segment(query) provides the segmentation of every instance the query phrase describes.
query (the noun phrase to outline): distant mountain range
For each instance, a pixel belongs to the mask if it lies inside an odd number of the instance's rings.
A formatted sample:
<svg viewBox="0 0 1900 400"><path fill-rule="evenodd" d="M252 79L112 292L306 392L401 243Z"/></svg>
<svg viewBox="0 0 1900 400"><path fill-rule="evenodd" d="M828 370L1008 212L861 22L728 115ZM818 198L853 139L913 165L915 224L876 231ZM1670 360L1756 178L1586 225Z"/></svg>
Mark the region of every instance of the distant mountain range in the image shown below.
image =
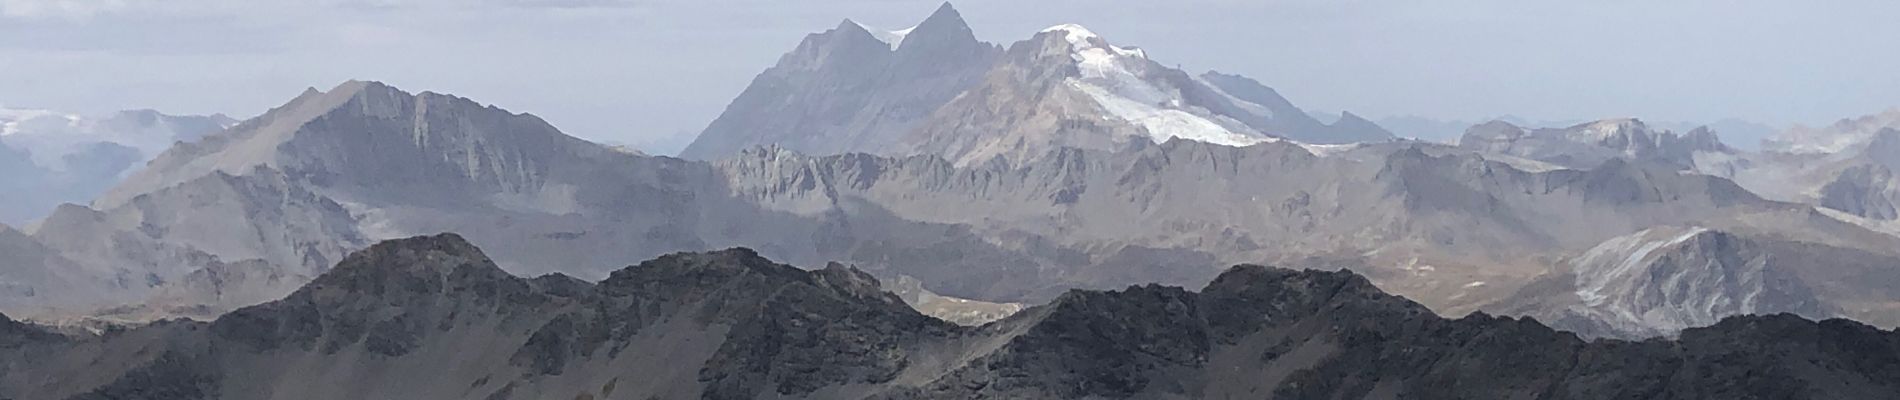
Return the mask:
<svg viewBox="0 0 1900 400"><path fill-rule="evenodd" d="M1469 398L1872 399L1900 392L1900 334L1844 320L1811 321L1788 315L1731 317L1667 340L1587 342L1530 320L1477 314L1448 320L1407 299L1386 294L1353 272L1296 271L1249 265L1230 267L1198 292L1150 284L1116 291L1074 291L981 328L957 326L916 313L864 272L835 264L811 271L772 262L747 249L667 255L613 272L596 284L560 275L512 277L460 236L441 235L384 242L344 258L337 266L281 300L243 308L209 322L169 321L92 336L69 337L0 317L0 397L41 399L196 398L481 398L485 399L704 398L945 399L958 398Z"/></svg>
<svg viewBox="0 0 1900 400"><path fill-rule="evenodd" d="M1471 120L1439 119L1417 116L1393 116L1376 118L1375 122L1389 129L1401 137L1451 144L1455 144L1468 128L1491 121L1501 121L1529 129L1567 127L1589 122L1584 120L1535 120L1507 115L1485 120ZM1734 118L1726 118L1704 123L1680 121L1650 121L1647 125L1664 130L1678 132L1687 132L1703 128L1719 133L1728 144L1736 148L1748 151L1760 150L1764 144L1783 131L1780 127Z"/></svg>
<svg viewBox="0 0 1900 400"><path fill-rule="evenodd" d="M42 110L0 109L0 223L20 225L44 216L60 203L83 203L91 200L176 142L191 141L234 124L235 120L222 116L172 116L149 110L124 111L100 118L93 118Z"/></svg>
<svg viewBox="0 0 1900 400"><path fill-rule="evenodd" d="M885 277L911 277L936 295L1001 302L1044 302L1071 288L1108 288L1151 282L1197 285L1215 277L1221 265L1249 262L1362 270L1377 283L1450 314L1507 307L1522 286L1563 267L1562 256L1646 227L1670 224L1709 226L1747 237L1766 235L1879 253L1893 247L1896 238L1822 216L1803 206L1762 200L1728 181L1635 163L1607 163L1590 169L1529 169L1480 157L1468 149L1412 141L1319 146L1285 140L1240 147L1186 140L1108 150L1061 148L1020 162L961 166L939 156L803 155L781 148L757 148L713 164L641 155L567 137L537 118L442 94L412 94L374 82L350 82L328 91L312 90L257 118L201 140L175 147L87 207L67 206L10 240L32 251L9 254L7 310L41 319L83 316L133 321L174 314L203 317L282 296L351 252L377 240L453 230L489 247L502 267L527 275L560 272L596 280L628 262L672 252L739 246L808 265L846 261ZM1892 297L1820 297L1834 313L1871 321L1888 321Z"/></svg>
<svg viewBox="0 0 1900 400"><path fill-rule="evenodd" d="M945 6L911 30L883 32L848 22L808 38L748 87L682 158L654 156L568 137L542 119L459 97L360 81L306 91L262 115L168 150L87 204L60 206L41 222L0 231L0 309L19 319L82 326L183 316L203 319L291 294L358 250L383 240L453 231L482 247L500 269L527 277L558 273L588 282L611 278L627 264L672 253L743 247L794 265L847 264L901 286L904 300L932 314L974 325L1079 289L1112 289L1152 282L1193 288L1215 280L1226 266L1249 263L1356 272L1381 288L1453 317L1477 311L1535 316L1589 337L1662 336L1736 315L1787 312L1811 318L1847 317L1886 327L1900 324L1900 269L1886 268L1900 253L1900 238L1880 222L1895 187L1877 164L1893 146L1878 133L1848 152L1815 155L1735 150L1708 128L1679 133L1626 118L1544 129L1500 122L1471 127L1458 145L1401 139L1349 113L1326 125L1252 79L1214 72L1192 75L1154 63L1144 49L1116 45L1078 25L1055 26L1005 48L975 41L957 11ZM1766 185L1777 171L1799 171L1816 194Z"/></svg>
<svg viewBox="0 0 1900 400"><path fill-rule="evenodd" d="M1767 142L1771 150L1752 152L1729 147L1709 127L1699 127L1680 134L1667 130L1655 129L1637 119L1602 120L1563 128L1526 129L1501 120L1471 127L1458 142L1464 148L1569 168L1588 168L1614 158L1732 179L1753 192L1771 199L1817 205L1865 219L1884 221L1896 219L1896 204L1900 204L1900 182L1891 174L1900 164L1900 114L1889 113L1842 121L1826 129L1797 128Z"/></svg>

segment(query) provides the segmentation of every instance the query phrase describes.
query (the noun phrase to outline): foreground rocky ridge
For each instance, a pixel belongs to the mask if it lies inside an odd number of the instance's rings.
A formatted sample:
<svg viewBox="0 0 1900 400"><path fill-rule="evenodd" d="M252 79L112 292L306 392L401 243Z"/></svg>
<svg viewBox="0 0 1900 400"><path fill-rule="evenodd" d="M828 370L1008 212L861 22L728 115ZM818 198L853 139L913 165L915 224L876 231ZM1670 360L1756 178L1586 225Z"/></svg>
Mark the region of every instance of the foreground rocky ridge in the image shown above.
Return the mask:
<svg viewBox="0 0 1900 400"><path fill-rule="evenodd" d="M521 398L1184 398L1263 397L1316 398L1789 398L1874 399L1900 395L1900 334L1842 320L1815 322L1788 315L1732 317L1711 327L1686 329L1678 340L1586 342L1531 320L1475 315L1443 319L1418 304L1381 292L1353 272L1295 271L1255 266L1232 267L1198 293L1154 284L1115 291L1075 291L1006 319L979 327L960 327L915 313L863 272L839 265L808 271L774 263L744 249L670 255L623 269L597 284L553 274L532 279L509 276L457 235L392 240L351 255L332 270L282 300L243 309L210 322L169 322L92 337L66 338L0 318L0 397L42 399Z"/></svg>

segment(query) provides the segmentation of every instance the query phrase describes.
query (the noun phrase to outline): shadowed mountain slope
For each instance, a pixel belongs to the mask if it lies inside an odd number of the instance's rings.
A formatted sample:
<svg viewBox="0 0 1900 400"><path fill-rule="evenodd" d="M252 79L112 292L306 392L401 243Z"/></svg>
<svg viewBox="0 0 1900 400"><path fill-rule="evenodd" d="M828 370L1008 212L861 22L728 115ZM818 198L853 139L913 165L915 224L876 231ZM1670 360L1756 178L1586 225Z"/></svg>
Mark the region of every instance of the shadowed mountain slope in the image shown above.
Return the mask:
<svg viewBox="0 0 1900 400"><path fill-rule="evenodd" d="M533 398L1208 398L1273 396L1299 398L1784 398L1875 399L1900 394L1900 334L1842 320L1815 322L1788 315L1728 318L1711 327L1688 329L1676 340L1586 342L1530 320L1475 315L1447 320L1408 300L1385 294L1351 272L1296 271L1254 266L1235 266L1198 292L1150 284L1116 291L1075 291L1006 319L979 327L957 327L915 313L864 273L838 266L808 271L771 262L746 249L670 255L623 269L596 285L553 274L533 279L509 276L457 235L438 235L385 242L357 253L283 300L243 309L210 322L170 322L93 337L66 339L0 318L0 397L100 399Z"/></svg>

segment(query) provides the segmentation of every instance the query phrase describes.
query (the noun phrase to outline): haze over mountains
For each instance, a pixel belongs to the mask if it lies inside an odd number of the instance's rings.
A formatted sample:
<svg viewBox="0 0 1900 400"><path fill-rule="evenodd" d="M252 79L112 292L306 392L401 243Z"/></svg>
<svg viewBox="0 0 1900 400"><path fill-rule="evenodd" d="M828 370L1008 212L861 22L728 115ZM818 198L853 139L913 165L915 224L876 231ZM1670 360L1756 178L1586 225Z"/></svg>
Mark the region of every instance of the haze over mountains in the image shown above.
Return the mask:
<svg viewBox="0 0 1900 400"><path fill-rule="evenodd" d="M229 126L237 121L224 116L172 116L149 110L122 111L105 117L94 118L42 110L0 109L0 223L21 225L45 215L60 203L86 203L177 141L191 141Z"/></svg>
<svg viewBox="0 0 1900 400"><path fill-rule="evenodd" d="M1291 375L1288 369L1338 371L1390 350L1353 335L1310 340L1328 307L1370 307L1350 316L1352 332L1418 340L1421 365L1460 359L1437 335L1536 342L1543 368L1495 382L1592 398L1604 393L1721 394L1640 382L1668 374L1639 369L1589 384L1558 355L1594 354L1683 365L1714 362L1699 350L1741 342L1752 361L1780 361L1759 331L1805 332L1856 345L1890 343L1900 315L1900 238L1892 231L1900 137L1881 116L1789 135L1785 151L1749 152L1728 146L1715 129L1675 131L1624 118L1545 128L1493 122L1470 127L1456 145L1407 140L1350 113L1324 124L1257 80L1218 72L1190 74L1153 59L1164 52L1117 44L1079 25L1058 25L1004 47L977 41L959 13L946 4L913 28L888 32L849 22L810 36L753 81L678 159L577 140L537 117L459 97L359 80L304 92L266 113L171 147L84 205L62 205L38 223L0 228L0 310L13 317L49 323L95 320L138 322L180 316L219 321L166 323L91 342L29 345L83 366L87 351L153 344L175 354L61 382L59 395L147 388L140 377L161 369L193 384L166 388L229 393L285 392L370 377L347 363L380 354L389 370L418 371L459 345L486 344L523 350L391 392L334 393L311 389L310 396L526 397L556 389L607 396L609 375L516 380L595 368L657 372L665 359L710 365L677 386L617 389L663 397L688 393L886 396L1179 394L1190 397L1253 389L1208 383L1241 352L1271 348L1293 359L1242 363L1244 370L1334 386L1307 387L1322 394L1438 393L1423 383L1496 369ZM1019 382L963 370L974 362L1041 376L1103 356L1082 349L1010 350L1011 340L1047 340L1059 324L1093 324L1120 307L1175 325L1126 326L1132 336L1103 338L1100 348L1140 348L1185 326L1226 326L1229 332L1178 343L1098 382ZM741 315L767 305L751 285L795 286L793 310L840 318L875 348L830 349L831 341L764 329L810 318L791 314ZM1351 288L1346 298L1300 299L1298 321L1263 330L1251 317L1193 310L1275 306L1247 297L1259 278L1280 294ZM1667 336L1728 320L1725 326L1683 334L1681 343L1587 344L1532 323L1482 316L1446 321L1479 310L1545 321L1588 338ZM789 340L859 359L796 359L803 367L753 369L785 360L739 348ZM272 348L297 354L323 375L298 382L270 365ZM893 377L844 365L884 365L893 348L923 348ZM1885 390L1878 375L1852 375L1824 393ZM972 325L1045 303L996 324L966 329L919 316L903 304ZM1882 328L1781 317L1728 318L1775 312L1813 319L1847 317ZM616 357L627 348L665 347L692 354ZM1118 292L1070 292L1148 284L1203 287L1201 294L1149 286ZM1237 264L1351 271L1355 274L1226 268ZM409 240L349 256L380 241L443 232L460 236ZM33 161L36 153L0 152L0 168ZM815 273L771 266L760 256L804 267L842 263ZM871 279L905 283L902 297L885 296ZM660 310L637 321L608 321L625 309ZM734 287L704 286L729 275L747 277ZM734 309L705 302L730 293ZM755 250L667 256L735 247Z"/></svg>

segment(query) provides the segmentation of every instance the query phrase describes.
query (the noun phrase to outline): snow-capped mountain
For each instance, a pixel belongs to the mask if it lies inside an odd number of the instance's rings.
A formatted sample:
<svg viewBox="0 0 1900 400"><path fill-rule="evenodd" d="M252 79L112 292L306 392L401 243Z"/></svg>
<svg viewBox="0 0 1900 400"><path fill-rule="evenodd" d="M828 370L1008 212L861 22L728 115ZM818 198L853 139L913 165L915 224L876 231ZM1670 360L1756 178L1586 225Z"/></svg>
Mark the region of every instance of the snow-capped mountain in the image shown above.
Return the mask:
<svg viewBox="0 0 1900 400"><path fill-rule="evenodd" d="M1323 125L1268 88L1250 79L1211 72L1198 77L1157 63L1145 49L1117 45L1079 25L1067 24L1044 29L1029 40L1013 44L979 84L938 109L903 141L912 146L894 153L939 155L963 166L999 160L1009 163L1025 163L1059 148L1116 150L1136 142L1157 143L1180 139L1235 147L1291 139L1302 144L1328 144L1391 140L1393 136L1369 122L1349 114L1333 125Z"/></svg>
<svg viewBox="0 0 1900 400"><path fill-rule="evenodd" d="M975 40L957 12L947 4L916 27L892 32L870 28L846 20L836 29L813 35L756 80L681 156L700 159L725 158L753 146L772 145L806 154L861 152L888 155L934 154L964 165L1000 158L1018 163L1058 148L1114 149L1137 139L1153 143L1181 139L1236 146L1288 139L1315 145L1391 140L1393 136L1371 122L1347 113L1335 124L1320 123L1265 86L1247 78L1213 72L1197 76L1154 62L1146 50L1112 43L1081 25L1067 24L1047 28L1005 50Z"/></svg>
<svg viewBox="0 0 1900 400"><path fill-rule="evenodd" d="M222 115L204 116L172 116L149 110L124 111L101 117L91 117L41 110L0 109L0 175L0 185L12 190L0 195L0 223L20 224L42 217L60 203L82 203L88 201L175 143L194 140L232 125L235 121Z"/></svg>

